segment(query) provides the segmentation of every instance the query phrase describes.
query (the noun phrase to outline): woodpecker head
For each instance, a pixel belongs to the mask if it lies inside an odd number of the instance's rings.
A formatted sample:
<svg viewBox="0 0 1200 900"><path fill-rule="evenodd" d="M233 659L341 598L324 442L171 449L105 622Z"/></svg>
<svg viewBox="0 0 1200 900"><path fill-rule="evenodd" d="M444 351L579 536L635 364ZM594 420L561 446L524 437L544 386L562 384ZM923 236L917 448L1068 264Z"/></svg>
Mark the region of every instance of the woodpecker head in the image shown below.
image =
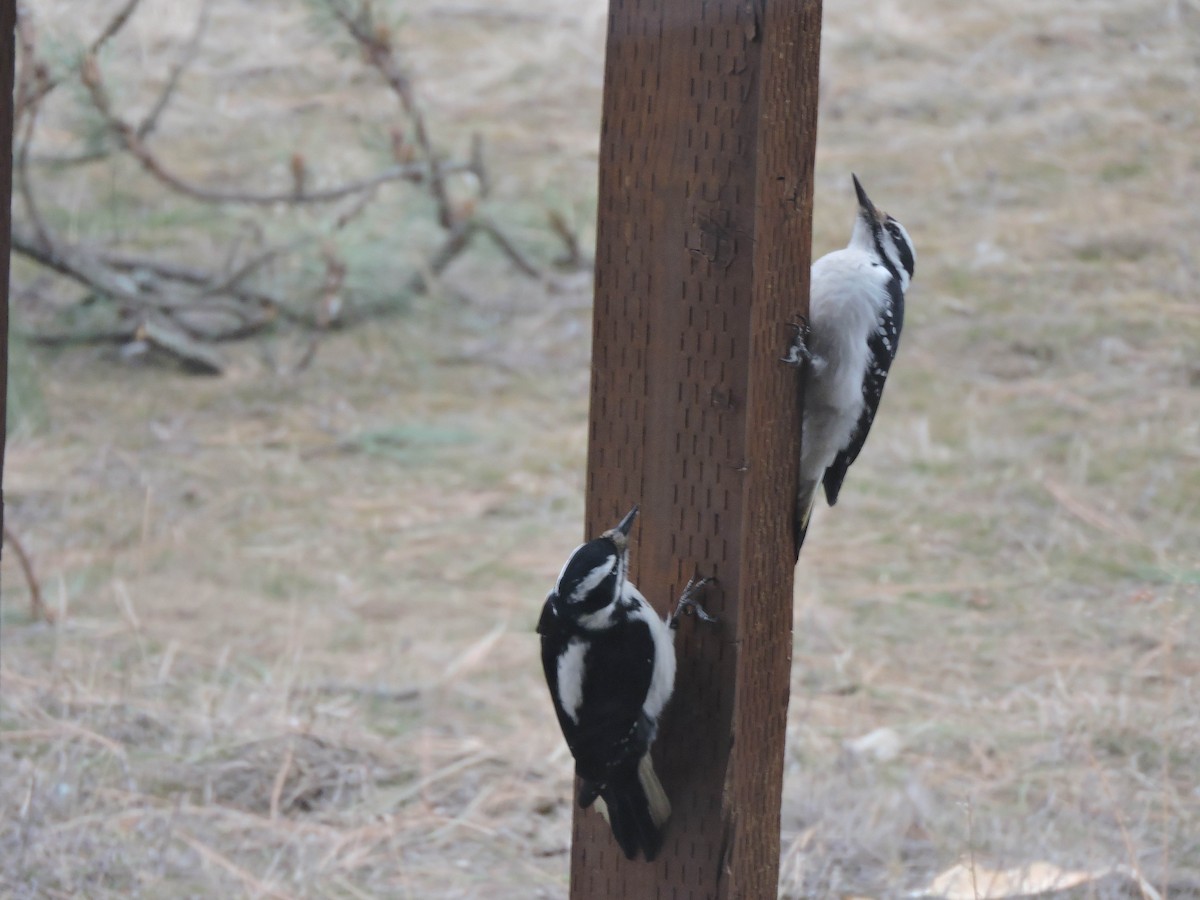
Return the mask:
<svg viewBox="0 0 1200 900"><path fill-rule="evenodd" d="M618 524L598 537L579 546L571 555L561 571L552 594L563 611L578 615L594 612L607 606L619 597L625 580L628 563L629 533L639 510L635 505Z"/></svg>
<svg viewBox="0 0 1200 900"><path fill-rule="evenodd" d="M895 276L900 280L902 289L907 290L915 270L915 252L911 239L903 225L885 212L876 208L867 195L856 175L852 175L859 206L849 246L855 247L875 256Z"/></svg>

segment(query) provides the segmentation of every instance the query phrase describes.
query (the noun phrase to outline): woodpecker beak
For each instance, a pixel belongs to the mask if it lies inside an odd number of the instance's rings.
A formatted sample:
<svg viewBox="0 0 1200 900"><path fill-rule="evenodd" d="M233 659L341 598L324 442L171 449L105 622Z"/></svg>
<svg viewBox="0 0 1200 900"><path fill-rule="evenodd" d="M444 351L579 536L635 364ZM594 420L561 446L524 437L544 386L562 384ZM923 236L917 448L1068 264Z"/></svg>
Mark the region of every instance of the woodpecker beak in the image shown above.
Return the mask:
<svg viewBox="0 0 1200 900"><path fill-rule="evenodd" d="M876 221L879 217L877 211L873 204L869 198L856 175L852 173L852 177L859 205L864 217L870 221Z"/></svg>
<svg viewBox="0 0 1200 900"><path fill-rule="evenodd" d="M639 512L639 507L635 504L631 509L613 530L618 533L627 538L634 522Z"/></svg>
<svg viewBox="0 0 1200 900"><path fill-rule="evenodd" d="M633 523L639 512L639 508L636 504L615 527L603 533L600 537L610 539L623 555L628 545L628 536Z"/></svg>

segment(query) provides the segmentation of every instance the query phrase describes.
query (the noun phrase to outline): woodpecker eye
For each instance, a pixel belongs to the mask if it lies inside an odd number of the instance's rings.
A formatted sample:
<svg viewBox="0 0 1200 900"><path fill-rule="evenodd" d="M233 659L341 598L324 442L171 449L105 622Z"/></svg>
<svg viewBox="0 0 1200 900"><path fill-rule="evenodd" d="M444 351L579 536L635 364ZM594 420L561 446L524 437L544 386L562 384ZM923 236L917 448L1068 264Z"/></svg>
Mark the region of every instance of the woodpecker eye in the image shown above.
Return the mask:
<svg viewBox="0 0 1200 900"><path fill-rule="evenodd" d="M584 600L614 574L618 566L619 554L611 541L607 539L599 539L581 545L568 560L560 574L555 590L561 600L570 603L576 603Z"/></svg>
<svg viewBox="0 0 1200 900"><path fill-rule="evenodd" d="M568 599L571 603L583 601L607 579L613 575L616 567L616 556L610 556L601 564L596 566L582 575L572 589Z"/></svg>
<svg viewBox="0 0 1200 900"><path fill-rule="evenodd" d="M914 275L915 260L911 244L906 236L903 227L896 220L889 216L885 227L896 249L900 263L910 278Z"/></svg>

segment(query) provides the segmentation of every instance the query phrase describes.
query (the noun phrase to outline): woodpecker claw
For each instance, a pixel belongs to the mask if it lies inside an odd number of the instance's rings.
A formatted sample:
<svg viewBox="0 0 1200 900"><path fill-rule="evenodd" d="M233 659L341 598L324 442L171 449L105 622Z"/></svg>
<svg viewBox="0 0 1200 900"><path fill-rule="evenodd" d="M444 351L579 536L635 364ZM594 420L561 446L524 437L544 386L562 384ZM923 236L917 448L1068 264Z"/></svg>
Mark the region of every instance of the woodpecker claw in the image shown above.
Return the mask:
<svg viewBox="0 0 1200 900"><path fill-rule="evenodd" d="M792 328L795 333L785 356L780 358L780 361L791 366L798 367L805 363L813 363L813 357L808 347L808 341L811 331L807 318L799 317L797 321L788 323L788 327Z"/></svg>
<svg viewBox="0 0 1200 900"><path fill-rule="evenodd" d="M675 630L678 626L678 619L685 611L689 614L695 614L701 621L712 624L718 623L718 619L707 612L694 597L709 584L717 582L715 578L706 577L697 579L694 575L689 581L678 601L675 609L668 618L668 626Z"/></svg>

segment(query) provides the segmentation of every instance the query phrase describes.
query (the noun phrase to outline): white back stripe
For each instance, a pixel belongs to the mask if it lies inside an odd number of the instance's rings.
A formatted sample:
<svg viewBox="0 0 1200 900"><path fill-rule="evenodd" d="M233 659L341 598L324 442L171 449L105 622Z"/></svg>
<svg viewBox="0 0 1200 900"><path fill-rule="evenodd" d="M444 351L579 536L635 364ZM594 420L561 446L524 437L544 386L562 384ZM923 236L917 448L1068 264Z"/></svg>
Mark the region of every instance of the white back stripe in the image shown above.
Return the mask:
<svg viewBox="0 0 1200 900"><path fill-rule="evenodd" d="M559 702L563 710L573 722L578 722L578 713L583 697L584 660L589 645L578 639L572 639L557 661L557 689Z"/></svg>

